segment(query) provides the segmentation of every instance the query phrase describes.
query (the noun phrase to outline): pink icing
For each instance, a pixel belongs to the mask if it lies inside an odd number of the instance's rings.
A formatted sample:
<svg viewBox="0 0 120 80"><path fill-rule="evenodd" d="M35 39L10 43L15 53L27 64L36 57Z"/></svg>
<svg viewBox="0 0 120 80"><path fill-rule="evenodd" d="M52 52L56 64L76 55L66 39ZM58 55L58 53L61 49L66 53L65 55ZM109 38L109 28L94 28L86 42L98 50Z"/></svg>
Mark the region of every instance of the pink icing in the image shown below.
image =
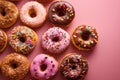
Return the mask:
<svg viewBox="0 0 120 80"><path fill-rule="evenodd" d="M58 27L54 27L49 29L42 35L42 47L52 53L61 53L62 52L69 46L70 42L70 37L68 33L64 30ZM56 37L58 37L58 41L54 41L52 40Z"/></svg>
<svg viewBox="0 0 120 80"><path fill-rule="evenodd" d="M31 27L38 27L45 21L47 13L46 14L46 10L43 6L43 5L35 1L29 1L31 2L27 2L26 5L25 3L21 9L20 14L20 18L22 22ZM35 17L31 17L29 13L29 12L31 9L35 9L34 10L36 14L36 16Z"/></svg>
<svg viewBox="0 0 120 80"><path fill-rule="evenodd" d="M51 77L55 75L58 70L58 62L52 57L48 55L44 54L39 54L41 55L36 56L32 62L30 67L30 71L32 76L37 79L49 79ZM47 66L47 68L43 71L42 72L40 67L42 64L46 64Z"/></svg>

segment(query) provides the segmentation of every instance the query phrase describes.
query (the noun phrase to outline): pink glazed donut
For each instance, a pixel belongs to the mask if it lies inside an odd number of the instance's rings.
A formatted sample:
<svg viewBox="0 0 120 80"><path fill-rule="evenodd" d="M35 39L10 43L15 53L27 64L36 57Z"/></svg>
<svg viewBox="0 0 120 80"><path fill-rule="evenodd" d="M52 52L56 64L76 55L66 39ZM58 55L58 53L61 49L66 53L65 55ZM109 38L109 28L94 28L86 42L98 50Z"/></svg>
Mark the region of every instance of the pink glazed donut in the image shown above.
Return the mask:
<svg viewBox="0 0 120 80"><path fill-rule="evenodd" d="M70 42L70 37L68 33L64 30L58 27L54 27L49 29L42 35L42 47L48 51L48 52L53 53L61 53L62 52L69 46Z"/></svg>
<svg viewBox="0 0 120 80"><path fill-rule="evenodd" d="M26 2L28 3L24 4L20 11L20 18L23 23L30 27L35 28L41 26L46 19L46 14L47 16L46 10L43 5L35 1L29 1L31 2Z"/></svg>
<svg viewBox="0 0 120 80"><path fill-rule="evenodd" d="M48 55L44 54L39 54L41 55L36 56L32 62L30 67L30 71L33 78L34 77L36 79L42 80L43 79L49 79L55 75L57 73L58 69L58 62L52 57Z"/></svg>

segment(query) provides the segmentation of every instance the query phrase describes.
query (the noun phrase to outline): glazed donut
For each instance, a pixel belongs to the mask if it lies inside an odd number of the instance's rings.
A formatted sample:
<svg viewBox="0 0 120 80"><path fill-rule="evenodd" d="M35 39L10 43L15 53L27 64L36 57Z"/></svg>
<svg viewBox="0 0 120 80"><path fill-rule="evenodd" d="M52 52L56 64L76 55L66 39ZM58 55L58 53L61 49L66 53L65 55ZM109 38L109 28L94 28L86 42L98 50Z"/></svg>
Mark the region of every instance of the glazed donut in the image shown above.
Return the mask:
<svg viewBox="0 0 120 80"><path fill-rule="evenodd" d="M48 12L48 17L50 22L56 25L60 26L64 26L70 24L73 19L75 15L75 12L73 7L70 3L63 1L58 1L56 2L55 2L52 4L51 5Z"/></svg>
<svg viewBox="0 0 120 80"><path fill-rule="evenodd" d="M42 35L42 47L46 50L51 53L61 53L62 52L69 46L70 42L70 37L68 33L64 30L58 27L54 27L49 29Z"/></svg>
<svg viewBox="0 0 120 80"><path fill-rule="evenodd" d="M60 65L60 71L62 74L66 79L67 80L83 80L87 73L88 69L88 65L87 60L83 57L81 56L83 55L73 54L68 54L70 55L65 56L62 61Z"/></svg>
<svg viewBox="0 0 120 80"><path fill-rule="evenodd" d="M43 3L48 3L54 1L52 0L37 0L38 2Z"/></svg>
<svg viewBox="0 0 120 80"><path fill-rule="evenodd" d="M13 31L12 29L9 35L8 34L9 42L10 46L17 52L19 53L26 54L30 53L35 47L37 42L37 40L38 38L36 33L31 29L25 26L18 26L14 28L13 27Z"/></svg>
<svg viewBox="0 0 120 80"><path fill-rule="evenodd" d="M79 26L76 28L75 29L73 32L71 37L73 45L80 50L90 50L94 48L98 41L98 36L95 28L94 28L90 26L82 25L80 26Z"/></svg>
<svg viewBox="0 0 120 80"><path fill-rule="evenodd" d="M16 53L12 53L8 55L2 60L1 65L1 71L3 75L11 80L22 80L26 75L28 73L30 64L28 59L26 59L28 58L24 56Z"/></svg>
<svg viewBox="0 0 120 80"><path fill-rule="evenodd" d="M23 23L30 27L35 28L41 26L46 19L46 14L47 16L46 10L43 5L35 1L29 1L31 2L26 2L28 3L24 4L20 11L20 18Z"/></svg>
<svg viewBox="0 0 120 80"><path fill-rule="evenodd" d="M57 73L58 69L58 62L52 57L48 55L44 54L39 54L41 55L36 56L32 62L30 67L30 71L32 76L37 79L43 80L44 78L46 80L47 78L47 80L51 78Z"/></svg>
<svg viewBox="0 0 120 80"><path fill-rule="evenodd" d="M17 6L12 3L8 1L4 0L0 0L0 28L7 28L13 25L16 21L18 17L18 8L16 7Z"/></svg>
<svg viewBox="0 0 120 80"><path fill-rule="evenodd" d="M6 48L7 42L7 37L6 33L2 30L0 28L0 52L1 52Z"/></svg>

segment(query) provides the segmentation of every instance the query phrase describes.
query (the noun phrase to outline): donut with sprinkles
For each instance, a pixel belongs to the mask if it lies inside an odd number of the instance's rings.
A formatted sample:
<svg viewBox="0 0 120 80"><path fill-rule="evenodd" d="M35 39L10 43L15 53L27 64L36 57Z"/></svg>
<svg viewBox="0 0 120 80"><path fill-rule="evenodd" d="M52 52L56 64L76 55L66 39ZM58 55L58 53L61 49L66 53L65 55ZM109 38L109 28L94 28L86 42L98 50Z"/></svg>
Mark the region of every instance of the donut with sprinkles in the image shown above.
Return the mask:
<svg viewBox="0 0 120 80"><path fill-rule="evenodd" d="M28 54L35 48L37 41L38 38L36 33L31 29L25 26L18 26L14 28L13 28L8 36L10 46L17 52L23 54Z"/></svg>
<svg viewBox="0 0 120 80"><path fill-rule="evenodd" d="M42 47L46 50L51 53L61 53L68 48L68 47L70 43L70 35L64 30L58 27L54 27L49 29L42 35Z"/></svg>
<svg viewBox="0 0 120 80"><path fill-rule="evenodd" d="M75 12L73 6L69 3L65 1L57 1L52 4L51 5L48 12L48 18L50 22L58 26L65 26L71 23L75 16Z"/></svg>
<svg viewBox="0 0 120 80"><path fill-rule="evenodd" d="M76 28L74 30L71 37L73 45L80 50L92 50L96 45L98 41L98 35L96 29L91 26L84 25L80 25L82 26L79 26Z"/></svg>
<svg viewBox="0 0 120 80"><path fill-rule="evenodd" d="M69 53L71 54L67 55L61 60L60 69L61 74L65 77L65 80L84 80L85 77L88 71L88 63L86 59L81 55L79 55L76 53Z"/></svg>

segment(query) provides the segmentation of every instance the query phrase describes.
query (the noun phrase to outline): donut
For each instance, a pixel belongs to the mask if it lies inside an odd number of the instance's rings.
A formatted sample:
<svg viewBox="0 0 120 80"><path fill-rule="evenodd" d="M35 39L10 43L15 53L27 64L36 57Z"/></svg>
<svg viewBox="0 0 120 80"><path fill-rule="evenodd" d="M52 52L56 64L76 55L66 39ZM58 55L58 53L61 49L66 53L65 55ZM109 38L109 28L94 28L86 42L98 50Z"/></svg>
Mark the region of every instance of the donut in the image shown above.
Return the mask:
<svg viewBox="0 0 120 80"><path fill-rule="evenodd" d="M69 46L70 42L70 37L68 33L64 30L58 27L54 27L49 29L42 35L42 40L41 44L42 42L42 47L46 50L51 53L60 53L64 51L64 49L65 51L68 46Z"/></svg>
<svg viewBox="0 0 120 80"><path fill-rule="evenodd" d="M48 12L48 18L50 22L56 25L61 26L65 26L71 23L74 18L75 14L75 12L73 6L69 3L65 1L57 1L52 4L51 5Z"/></svg>
<svg viewBox="0 0 120 80"><path fill-rule="evenodd" d="M75 53L76 54L70 54L65 56L62 60L60 66L60 71L62 75L63 75L66 80L83 80L85 77L88 71L88 64L86 59L81 55L79 55Z"/></svg>
<svg viewBox="0 0 120 80"><path fill-rule="evenodd" d="M43 3L48 3L54 1L52 0L37 0L38 2Z"/></svg>
<svg viewBox="0 0 120 80"><path fill-rule="evenodd" d="M7 41L7 36L5 32L4 31L0 29L0 52L2 52L6 47L7 43L8 39Z"/></svg>
<svg viewBox="0 0 120 80"><path fill-rule="evenodd" d="M32 77L34 77L36 79L43 80L44 78L44 80L48 79L46 80L50 79L57 73L58 69L58 62L52 57L48 55L44 54L39 54L41 55L37 55L33 60L30 66L30 70Z"/></svg>
<svg viewBox="0 0 120 80"><path fill-rule="evenodd" d="M18 9L15 4L12 3L8 1L2 0L0 0L0 28L6 28L10 27L14 24L15 24L16 21L18 17Z"/></svg>
<svg viewBox="0 0 120 80"><path fill-rule="evenodd" d="M73 45L80 50L92 50L96 45L98 41L98 35L96 29L91 26L84 25L80 25L82 26L79 26L73 30L72 36L71 37Z"/></svg>
<svg viewBox="0 0 120 80"><path fill-rule="evenodd" d="M46 19L47 12L46 11L46 10L43 5L35 1L30 1L28 2L22 6L21 10L20 11L20 18L23 23L30 27L35 28L41 26Z"/></svg>
<svg viewBox="0 0 120 80"><path fill-rule="evenodd" d="M25 26L16 26L18 27L14 27L11 31L8 36L9 41L9 45L17 52L23 54L27 54L31 52L35 47L38 39L37 34L31 29Z"/></svg>
<svg viewBox="0 0 120 80"><path fill-rule="evenodd" d="M23 80L23 79L27 74L29 70L30 64L28 59L26 59L28 58L24 56L16 53L12 53L10 54L9 54L6 56L5 57L2 61L1 64L1 70L2 74L10 80Z"/></svg>

